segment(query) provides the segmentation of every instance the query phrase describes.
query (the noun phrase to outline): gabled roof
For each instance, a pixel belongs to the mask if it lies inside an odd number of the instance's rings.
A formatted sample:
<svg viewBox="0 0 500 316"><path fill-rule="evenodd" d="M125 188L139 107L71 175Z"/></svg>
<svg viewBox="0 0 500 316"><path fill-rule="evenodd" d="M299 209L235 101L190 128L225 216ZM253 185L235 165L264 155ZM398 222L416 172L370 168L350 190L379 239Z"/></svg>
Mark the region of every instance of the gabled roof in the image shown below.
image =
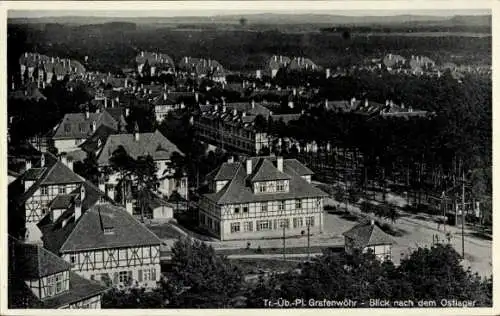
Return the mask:
<svg viewBox="0 0 500 316"><path fill-rule="evenodd" d="M259 161L259 165L255 166L256 171L251 179L252 182L266 181L279 180L290 180L291 178L290 176L277 169L277 167L273 165L271 161L267 159L262 159Z"/></svg>
<svg viewBox="0 0 500 316"><path fill-rule="evenodd" d="M14 246L15 260L16 267L14 268L26 279L36 279L62 272L71 270L71 264L62 259L48 250L36 245L17 242Z"/></svg>
<svg viewBox="0 0 500 316"><path fill-rule="evenodd" d="M161 240L153 233L137 220L122 207L115 206L110 204L98 204L83 212L76 224L70 225L69 234L63 234L62 242L58 250L59 253L96 249L157 245L161 244ZM113 227L113 234L104 234L103 228L103 224L109 227ZM50 240L52 236L43 236ZM54 233L57 233L58 228L54 228Z"/></svg>
<svg viewBox="0 0 500 316"><path fill-rule="evenodd" d="M150 155L155 160L166 160L170 159L173 152L177 152L182 155L184 154L177 148L177 146L170 141L157 130L153 133L139 133L139 140L135 140L134 134L122 134L110 135L104 145L97 159L98 165L103 166L109 164L109 160L112 156L113 152L117 150L119 146L123 146L129 156L136 159L140 156L145 156Z"/></svg>
<svg viewBox="0 0 500 316"><path fill-rule="evenodd" d="M171 57L166 54L162 53L152 52L142 52L136 56L134 61L138 64L144 64L147 60L149 65L151 66L164 65L169 65L173 67L174 67L174 63Z"/></svg>
<svg viewBox="0 0 500 316"><path fill-rule="evenodd" d="M53 139L77 139L86 138L93 134L92 127L94 121L96 124L96 128L102 125L105 125L114 129L117 130L118 126L118 122L107 112L94 113L89 113L89 117L86 119L86 113L69 113L65 115L54 133Z"/></svg>
<svg viewBox="0 0 500 316"><path fill-rule="evenodd" d="M12 184L14 189L14 184L19 180L20 182L25 181L25 174L30 177L31 181L35 181L27 191L23 192L16 200L18 205L21 205L29 198L43 185L50 185L67 184L84 182L84 179L75 173L50 153L44 153L45 163L44 167L40 168L40 160L34 165L41 169L41 172L37 172L38 176L36 180L32 178L34 173L27 171Z"/></svg>
<svg viewBox="0 0 500 316"><path fill-rule="evenodd" d="M391 244L395 243L393 239L380 228L376 225L369 222L367 223L357 225L348 231L342 234L346 237L352 239L355 248L363 248L369 246Z"/></svg>
<svg viewBox="0 0 500 316"><path fill-rule="evenodd" d="M72 194L58 194L52 201L48 206L52 209L66 209L70 207L72 203L75 196Z"/></svg>
<svg viewBox="0 0 500 316"><path fill-rule="evenodd" d="M218 181L231 180L235 173L240 163L236 162L230 163L226 162L208 174L207 175L207 179L210 180Z"/></svg>
<svg viewBox="0 0 500 316"><path fill-rule="evenodd" d="M282 200L298 198L317 198L329 196L327 194L314 186L301 177L303 171L301 167L296 170L298 161L290 163L288 159L284 159L283 164L283 173L290 177L289 184L289 192L254 194L250 185L250 180L259 172L258 169L262 164L261 160L268 160L273 165L277 157L251 157L253 167L255 171L251 174L247 176L245 161L236 163L237 165L227 185L216 193L210 193L203 195L207 198L219 204L225 204L242 203L278 200Z"/></svg>
<svg viewBox="0 0 500 316"><path fill-rule="evenodd" d="M100 125L96 130L94 134L93 134L88 138L79 146L83 151L88 152L94 152L98 150L99 139L100 140L102 141L101 146L103 146L109 136L116 133L117 132L115 129L105 125Z"/></svg>

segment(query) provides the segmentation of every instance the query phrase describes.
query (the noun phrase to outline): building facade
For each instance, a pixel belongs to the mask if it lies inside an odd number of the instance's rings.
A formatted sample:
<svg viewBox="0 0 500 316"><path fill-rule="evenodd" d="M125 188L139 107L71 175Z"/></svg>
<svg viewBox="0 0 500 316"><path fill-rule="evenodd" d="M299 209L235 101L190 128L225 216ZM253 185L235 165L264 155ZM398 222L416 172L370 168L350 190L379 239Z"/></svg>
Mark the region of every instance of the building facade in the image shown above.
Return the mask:
<svg viewBox="0 0 500 316"><path fill-rule="evenodd" d="M223 240L246 239L251 239L286 235L290 236L305 235L309 229L310 234L321 233L324 221L323 216L323 199L328 195L310 184L311 171L296 160L279 157L253 157L241 162L231 162L225 163L209 175L211 193L205 194L200 202L199 219L199 225L209 233Z"/></svg>
<svg viewBox="0 0 500 316"><path fill-rule="evenodd" d="M392 260L392 245L394 242L391 237L380 229L373 221L357 225L343 234L345 238L345 249L346 253L352 253L355 251L359 251L363 253L370 252L374 254L379 261Z"/></svg>

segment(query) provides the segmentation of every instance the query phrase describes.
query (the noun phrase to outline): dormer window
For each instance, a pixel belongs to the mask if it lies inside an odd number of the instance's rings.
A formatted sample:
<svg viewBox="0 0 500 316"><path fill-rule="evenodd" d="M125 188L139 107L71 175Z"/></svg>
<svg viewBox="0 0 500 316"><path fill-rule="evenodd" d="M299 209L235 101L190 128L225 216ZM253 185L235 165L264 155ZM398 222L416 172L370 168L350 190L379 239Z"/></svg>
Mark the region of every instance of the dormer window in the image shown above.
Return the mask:
<svg viewBox="0 0 500 316"><path fill-rule="evenodd" d="M259 183L258 186L259 187L259 191L260 193L264 193L267 192L267 187L266 183Z"/></svg>
<svg viewBox="0 0 500 316"><path fill-rule="evenodd" d="M40 190L41 195L48 195L48 187L46 186L42 186L41 185Z"/></svg>
<svg viewBox="0 0 500 316"><path fill-rule="evenodd" d="M284 192L285 190L285 185L284 181L277 181L276 188L277 192Z"/></svg>
<svg viewBox="0 0 500 316"><path fill-rule="evenodd" d="M66 187L64 186L59 186L58 189L58 194L66 194Z"/></svg>
<svg viewBox="0 0 500 316"><path fill-rule="evenodd" d="M114 232L113 227L104 227L103 230L105 235L109 235L114 234Z"/></svg>

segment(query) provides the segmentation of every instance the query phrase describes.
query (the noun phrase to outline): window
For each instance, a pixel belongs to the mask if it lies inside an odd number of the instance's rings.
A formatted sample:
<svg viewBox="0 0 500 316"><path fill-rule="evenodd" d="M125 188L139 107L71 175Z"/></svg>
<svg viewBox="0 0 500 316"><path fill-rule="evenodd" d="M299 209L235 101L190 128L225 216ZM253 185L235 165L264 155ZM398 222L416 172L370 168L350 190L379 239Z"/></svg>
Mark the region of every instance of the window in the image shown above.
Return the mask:
<svg viewBox="0 0 500 316"><path fill-rule="evenodd" d="M67 134L68 133L71 131L71 125L69 124L64 124L64 130Z"/></svg>
<svg viewBox="0 0 500 316"><path fill-rule="evenodd" d="M239 213L239 207L235 207L234 209L234 213Z"/></svg>
<svg viewBox="0 0 500 316"><path fill-rule="evenodd" d="M56 294L62 292L63 290L63 274L58 274L55 276L56 288Z"/></svg>
<svg viewBox="0 0 500 316"><path fill-rule="evenodd" d="M250 222L244 222L244 230L245 232L249 232L253 231L253 222L249 221Z"/></svg>
<svg viewBox="0 0 500 316"><path fill-rule="evenodd" d="M240 223L238 222L234 223L231 223L231 233L235 233L240 232Z"/></svg>
<svg viewBox="0 0 500 316"><path fill-rule="evenodd" d="M268 203L266 202L262 202L261 205L261 212L266 213L268 210Z"/></svg>
<svg viewBox="0 0 500 316"><path fill-rule="evenodd" d="M256 222L257 231L261 231L270 230L271 228L271 221L265 220L261 220Z"/></svg>
<svg viewBox="0 0 500 316"><path fill-rule="evenodd" d="M285 191L284 188L284 181L277 181L276 186L276 188L277 192L281 192Z"/></svg>
<svg viewBox="0 0 500 316"><path fill-rule="evenodd" d="M66 190L65 186L59 186L58 189L58 194L66 194Z"/></svg>
<svg viewBox="0 0 500 316"><path fill-rule="evenodd" d="M281 220L280 221L280 228L287 228L288 230L289 226L289 219L283 219Z"/></svg>
<svg viewBox="0 0 500 316"><path fill-rule="evenodd" d="M46 186L42 186L40 187L41 195L48 195L48 187Z"/></svg>
<svg viewBox="0 0 500 316"><path fill-rule="evenodd" d="M267 191L267 187L266 183L262 183L264 182L258 184L259 188L259 192L263 193Z"/></svg>
<svg viewBox="0 0 500 316"><path fill-rule="evenodd" d="M299 228L303 226L303 218L301 217L296 217L298 218L293 218L293 227L295 228Z"/></svg>
<svg viewBox="0 0 500 316"><path fill-rule="evenodd" d="M71 264L75 264L76 260L76 256L74 255L70 255L70 260Z"/></svg>
<svg viewBox="0 0 500 316"><path fill-rule="evenodd" d="M243 211L244 213L248 213L248 207L243 207Z"/></svg>
<svg viewBox="0 0 500 316"><path fill-rule="evenodd" d="M310 216L312 217L307 217L306 220L306 226L308 226L313 227L314 225L314 216Z"/></svg>
<svg viewBox="0 0 500 316"><path fill-rule="evenodd" d="M95 275L91 274L93 275L90 275L90 280L95 280Z"/></svg>
<svg viewBox="0 0 500 316"><path fill-rule="evenodd" d="M285 211L286 205L285 201L279 201L278 204L278 210L281 212Z"/></svg>
<svg viewBox="0 0 500 316"><path fill-rule="evenodd" d="M129 272L131 271L120 271L119 274L119 282L122 283L127 283L130 279L130 274Z"/></svg>
<svg viewBox="0 0 500 316"><path fill-rule="evenodd" d="M299 199L295 201L295 208L298 209L302 209L302 201Z"/></svg>

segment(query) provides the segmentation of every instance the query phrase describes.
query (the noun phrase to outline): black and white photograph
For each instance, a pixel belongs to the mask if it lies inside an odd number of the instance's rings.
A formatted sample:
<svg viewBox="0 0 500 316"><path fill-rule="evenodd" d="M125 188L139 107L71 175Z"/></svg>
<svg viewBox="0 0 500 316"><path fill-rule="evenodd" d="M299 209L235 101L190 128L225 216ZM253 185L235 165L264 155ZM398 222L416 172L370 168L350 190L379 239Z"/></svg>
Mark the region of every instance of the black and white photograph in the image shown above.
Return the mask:
<svg viewBox="0 0 500 316"><path fill-rule="evenodd" d="M373 310L404 313L424 309L423 314L452 311L454 315L493 315L493 146L493 31L495 23L493 2L427 1L288 1L179 1L167 2L99 1L25 2L3 4L6 63L3 79L2 135L4 207L2 214L2 314L38 313L42 310L73 309L106 313L112 310L171 313L189 309L256 309L267 311L317 309L365 314Z"/></svg>

